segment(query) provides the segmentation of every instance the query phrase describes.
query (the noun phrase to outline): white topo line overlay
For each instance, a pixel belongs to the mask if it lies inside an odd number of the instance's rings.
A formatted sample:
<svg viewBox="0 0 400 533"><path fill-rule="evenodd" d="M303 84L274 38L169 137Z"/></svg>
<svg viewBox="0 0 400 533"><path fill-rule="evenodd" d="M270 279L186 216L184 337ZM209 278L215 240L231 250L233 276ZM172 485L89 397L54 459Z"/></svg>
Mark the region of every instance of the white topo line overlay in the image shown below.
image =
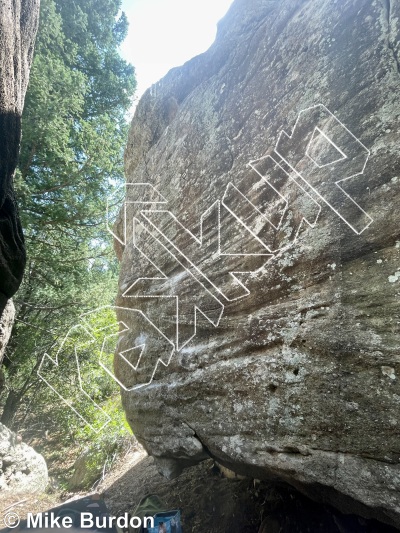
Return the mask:
<svg viewBox="0 0 400 533"><path fill-rule="evenodd" d="M359 139L355 136L322 103L300 111L290 136L284 130L279 134L273 156L264 156L247 164L259 179L257 187L262 187L274 194L285 206L280 220L276 224L251 195L251 190L243 191L243 185L228 184L221 198L216 200L201 216L199 238L182 225L172 212L166 209L160 209L160 205L166 206L168 200L150 183L126 183L127 198L122 209L122 231L118 236L109 225L109 205L115 204L117 191L107 202L107 229L123 247L128 243L128 226L132 224L133 248L154 267L155 277L137 275L124 289L121 297L128 298L147 299L152 298L156 301L163 298L175 298L176 320L176 333L173 339L168 338L154 322L139 309L108 306L108 308L136 313L150 331L161 339L170 350L166 357L158 357L153 369L145 382L129 386L99 360L99 365L124 391L133 391L151 384L159 366L168 367L174 355L180 352L197 335L197 313L201 313L214 327L218 327L223 315L226 303L250 296L250 289L234 274L249 274L253 272L227 268L233 257L265 256L265 264L281 255L294 245L304 224L315 229L321 213L321 206L315 198L319 199L336 214L358 235L365 231L374 221L351 196L340 186L346 181L364 173L370 152ZM170 256L183 270L186 278L191 280L219 309L213 320L197 301L193 303L193 334L181 341L180 295L155 296L141 291L139 282L168 281L168 277L163 270L164 265L157 264L157 257L151 257L138 245L136 232L138 228L145 234L147 240L153 242L156 250ZM239 210L250 210L255 221L268 224L272 233L282 231L284 216L290 205L289 200L276 189L269 177L258 170L256 165L268 159L270 163L311 206L311 215L302 214L301 222L288 243L274 249L260 237L258 233ZM214 272L206 271L196 263L196 254L207 242L206 235L214 209L216 217L216 240L213 250L217 265L222 266L229 272L231 285L235 287L232 295L226 286L220 286L213 276ZM221 247L222 209L236 220L248 238L253 240L261 251L254 253L230 253ZM82 316L82 324L69 330L54 360L45 353L38 371L39 376L73 411L93 429L97 431L85 417L53 387L42 373L42 364L47 360L59 367L59 355L67 339L74 328L81 328L94 343L95 337L84 318L102 309L97 309ZM132 372L138 372L145 356L146 342L139 343L119 351L117 343L116 357L120 357ZM168 234L157 224L157 217L164 217L193 243L194 259L187 251L183 252ZM337 157L326 163L318 162L312 154L312 145L318 135L337 152ZM333 180L324 190L327 197L320 191L320 181L299 170L298 165L306 157L314 166L312 173L317 174L323 172ZM78 352L75 347L74 351L80 388L83 395L97 411L101 409L84 390L81 380ZM102 349L109 337L125 335L130 329L120 320L120 331L104 338ZM326 123L336 128L334 138L330 137L323 128ZM137 364L130 363L128 355L138 351ZM338 134L346 139L347 147L339 146ZM339 189L340 193L340 207L333 205ZM129 224L127 218L130 205L134 215ZM101 429L110 421L105 413L105 422ZM291 170L286 170L283 164Z"/></svg>
<svg viewBox="0 0 400 533"><path fill-rule="evenodd" d="M332 113L322 103L308 108L301 111L298 116L291 135L289 136L284 130L280 134L274 151L308 187L356 233L359 235L369 227L373 221L372 217L368 215L356 201L344 190L340 184L354 177L364 174L367 163L370 156L370 152L360 140ZM310 121L311 137L306 149L305 154L314 164L319 169L326 169L330 167L335 171L337 167L345 174L349 171L349 175L344 175L334 181L333 185L340 190L343 195L343 202L347 202L347 207L354 208L349 212L352 216L356 217L362 214L365 219L365 223L361 222L360 227L356 228L353 221L346 216L338 209L332 205L331 201L319 192L310 182L308 177L295 168L297 162L288 153L293 147L292 141L296 142L296 138L297 130L303 132L307 125L307 115L317 110L325 116L325 122L327 117L332 120L340 127L342 132L347 136L347 142L353 145L351 148L356 151L356 155L351 157L344 151L323 131L318 127L319 121L317 123ZM341 157L331 162L320 166L309 154L310 147L316 132L322 135L336 150ZM351 163L356 163L356 158L359 158L358 168L349 170Z"/></svg>

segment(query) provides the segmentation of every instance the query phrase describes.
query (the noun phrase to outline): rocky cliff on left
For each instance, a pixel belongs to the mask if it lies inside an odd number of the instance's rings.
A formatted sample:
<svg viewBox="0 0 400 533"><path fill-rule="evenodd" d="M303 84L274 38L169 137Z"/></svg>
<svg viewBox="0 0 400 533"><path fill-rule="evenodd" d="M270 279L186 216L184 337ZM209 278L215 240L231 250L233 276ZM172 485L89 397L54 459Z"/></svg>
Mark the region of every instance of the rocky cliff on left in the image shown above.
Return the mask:
<svg viewBox="0 0 400 533"><path fill-rule="evenodd" d="M21 137L21 119L32 59L35 39L38 25L40 0L0 0L0 315L2 315L8 301L17 290L21 282L25 264L25 253L23 236L13 186L13 178L17 164Z"/></svg>
<svg viewBox="0 0 400 533"><path fill-rule="evenodd" d="M13 178L17 166L21 137L21 120L25 96L27 88L39 18L39 8L40 0L0 0L0 364L11 332L14 316L14 307L10 299L18 289L22 279L25 265L25 251L23 234L13 187ZM34 492L46 487L48 475L44 459L31 448L18 440L17 436L0 424L0 492Z"/></svg>

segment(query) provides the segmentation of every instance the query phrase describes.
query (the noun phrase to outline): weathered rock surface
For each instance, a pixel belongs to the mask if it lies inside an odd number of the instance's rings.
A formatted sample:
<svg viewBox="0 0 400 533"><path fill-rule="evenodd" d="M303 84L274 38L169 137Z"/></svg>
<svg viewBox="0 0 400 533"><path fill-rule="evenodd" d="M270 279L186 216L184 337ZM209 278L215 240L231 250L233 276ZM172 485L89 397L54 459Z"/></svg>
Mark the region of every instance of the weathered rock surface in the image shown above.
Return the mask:
<svg viewBox="0 0 400 533"><path fill-rule="evenodd" d="M44 458L29 446L21 441L16 434L11 431L4 425L0 423L0 497L3 491L13 491L13 493L39 493L44 491L48 482L48 475L47 466Z"/></svg>
<svg viewBox="0 0 400 533"><path fill-rule="evenodd" d="M257 478L286 481L313 498L329 502L344 510L400 525L400 341L400 173L400 3L391 1L348 0L315 2L299 0L236 0L220 26L217 38L210 50L170 73L142 97L133 120L126 153L127 203L116 225L116 249L121 259L119 318L131 328L121 336L114 368L122 386L123 405L136 436L168 476L211 455L231 470Z"/></svg>
<svg viewBox="0 0 400 533"><path fill-rule="evenodd" d="M11 333L15 315L15 308L12 300L9 300L3 312L0 317L0 365L3 360L5 349L9 340Z"/></svg>
<svg viewBox="0 0 400 533"><path fill-rule="evenodd" d="M25 253L23 235L18 213L12 182L17 163L21 136L21 119L25 95L28 83L29 75L38 23L39 9L39 0L1 0L0 5L0 315L3 310L8 299L12 297L18 288L22 278L25 262Z"/></svg>
<svg viewBox="0 0 400 533"><path fill-rule="evenodd" d="M7 303L0 317L0 390L2 389L5 383L5 378L3 370L1 366L2 360L3 362L6 347L10 338L14 322L15 314L15 308L12 300L10 299Z"/></svg>
<svg viewBox="0 0 400 533"><path fill-rule="evenodd" d="M73 474L69 482L69 488L72 490L83 489L88 488L94 484L101 476L103 465L93 467L93 454L90 450L86 450L75 460Z"/></svg>

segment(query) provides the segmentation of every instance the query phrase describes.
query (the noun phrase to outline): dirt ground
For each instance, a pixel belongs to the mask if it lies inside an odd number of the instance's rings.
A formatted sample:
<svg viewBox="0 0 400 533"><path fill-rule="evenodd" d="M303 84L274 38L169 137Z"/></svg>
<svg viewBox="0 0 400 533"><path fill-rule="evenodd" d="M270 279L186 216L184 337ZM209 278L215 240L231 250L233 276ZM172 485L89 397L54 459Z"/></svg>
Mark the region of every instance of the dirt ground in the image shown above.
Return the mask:
<svg viewBox="0 0 400 533"><path fill-rule="evenodd" d="M181 509L183 533L394 533L399 531L374 521L369 521L353 515L344 515L326 505L316 504L289 487L276 487L264 482L256 482L251 479L226 479L211 459L187 470L177 479L168 481L159 474L152 458L147 456L139 446L134 446L119 458L112 469L96 487L96 493L102 496L112 516L118 516L128 512L133 516L137 505L144 496L155 493L164 502L166 509ZM87 495L87 493L63 494L57 493L39 496L15 495L0 495L0 513L11 509L17 512L23 520L28 512L43 512L62 504Z"/></svg>
<svg viewBox="0 0 400 533"><path fill-rule="evenodd" d="M242 480L225 478L211 459L185 471L178 479L168 481L158 473L153 459L137 452L129 457L121 460L98 487L111 513L115 516L129 511L133 516L136 507L143 496L156 493L169 509L181 509L183 533L394 533L398 531L383 524L351 515L344 515L329 506L317 504L288 487L276 487L264 482L259 483L251 479Z"/></svg>
<svg viewBox="0 0 400 533"><path fill-rule="evenodd" d="M164 503L167 509L181 509L183 532L202 533L238 532L249 533L257 532L262 520L262 498L254 487L254 482L250 480L241 481L223 478L221 474L211 460L187 470L177 479L169 481L162 477L157 471L152 458L148 457L141 457L137 463L128 470L120 477L109 476L97 489L102 493L108 508L114 516L129 511L133 515L136 507L143 496L150 494L157 494Z"/></svg>

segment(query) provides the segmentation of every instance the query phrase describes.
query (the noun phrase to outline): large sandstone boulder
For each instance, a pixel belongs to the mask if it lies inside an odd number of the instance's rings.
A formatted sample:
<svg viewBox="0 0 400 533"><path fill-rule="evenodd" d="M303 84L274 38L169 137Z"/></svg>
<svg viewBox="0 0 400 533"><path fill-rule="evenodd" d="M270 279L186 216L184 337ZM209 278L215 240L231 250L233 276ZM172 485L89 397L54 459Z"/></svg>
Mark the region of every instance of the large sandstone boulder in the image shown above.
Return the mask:
<svg viewBox="0 0 400 533"><path fill-rule="evenodd" d="M154 455L165 474L170 476L210 455L236 473L287 482L312 497L332 503L340 508L400 525L400 209L400 3L365 0L236 0L220 25L216 41L210 50L171 72L142 97L133 120L126 152L127 201L115 226L117 252L121 260L118 319L130 328L121 334L114 366L128 419L139 441Z"/></svg>
<svg viewBox="0 0 400 533"><path fill-rule="evenodd" d="M3 310L8 299L12 297L18 288L22 278L25 262L25 253L23 235L14 194L12 182L18 159L21 135L21 118L28 81L38 23L39 9L39 0L0 0L0 7L0 315Z"/></svg>
<svg viewBox="0 0 400 533"><path fill-rule="evenodd" d="M39 493L44 491L48 482L48 475L47 466L44 458L28 445L22 442L18 436L1 423L0 425L0 498L7 495L12 490L12 494L21 493Z"/></svg>

